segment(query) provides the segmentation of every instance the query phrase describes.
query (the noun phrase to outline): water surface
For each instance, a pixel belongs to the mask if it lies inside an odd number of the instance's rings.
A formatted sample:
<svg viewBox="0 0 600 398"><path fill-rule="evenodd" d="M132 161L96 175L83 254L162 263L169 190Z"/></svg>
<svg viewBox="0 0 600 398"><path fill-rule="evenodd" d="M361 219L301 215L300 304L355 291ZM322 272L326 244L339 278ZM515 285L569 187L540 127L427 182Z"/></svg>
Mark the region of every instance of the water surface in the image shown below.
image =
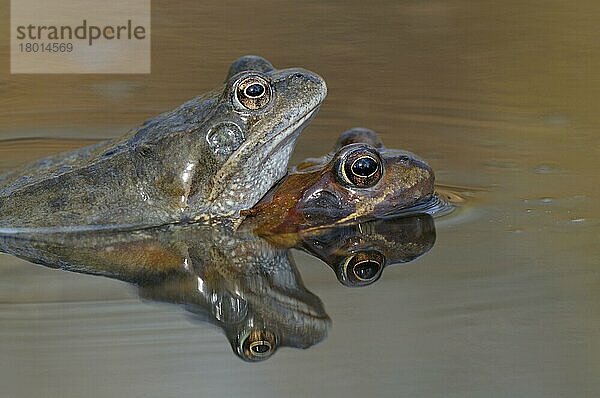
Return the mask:
<svg viewBox="0 0 600 398"><path fill-rule="evenodd" d="M353 289L342 286L329 267L302 252L293 253L305 286L320 298L333 323L325 340L307 350L282 349L267 361L248 365L234 356L220 328L191 320L181 308L140 299L135 289L124 282L48 269L0 254L0 379L4 396L92 397L113 396L298 396L529 397L598 396L600 392L600 233L599 188L600 148L598 141L600 88L599 5L595 2L501 2L381 1L365 9L364 2L223 2L209 6L191 1L153 2L151 75L8 75L5 68L0 74L0 139L61 138L50 147L41 139L28 154L0 145L0 166L3 170L34 158L97 139L117 136L150 116L172 108L223 81L230 62L244 53L258 53L279 67L301 65L324 76L330 92L317 118L300 138L293 161L322 154L347 127L366 126L378 131L388 147L407 149L430 161L439 182L465 192L466 202L457 213L437 220L436 246L416 261L386 269L380 280L368 287ZM0 55L8 66L8 48L5 36ZM6 22L9 8L4 4L0 14Z"/></svg>

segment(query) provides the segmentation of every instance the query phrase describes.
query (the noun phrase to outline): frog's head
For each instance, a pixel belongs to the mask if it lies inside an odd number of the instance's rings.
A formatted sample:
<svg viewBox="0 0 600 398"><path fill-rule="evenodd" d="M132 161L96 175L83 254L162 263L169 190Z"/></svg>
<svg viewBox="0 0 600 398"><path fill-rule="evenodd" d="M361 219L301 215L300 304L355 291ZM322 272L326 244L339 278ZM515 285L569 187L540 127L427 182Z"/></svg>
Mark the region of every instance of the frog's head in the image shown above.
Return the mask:
<svg viewBox="0 0 600 398"><path fill-rule="evenodd" d="M231 66L223 89L218 98L214 98L200 131L201 147L198 153L202 155L195 167L188 201L190 217L196 219L198 214L210 213L215 215L236 216L240 210L250 208L285 174L288 162L299 134L316 113L327 92L325 83L321 77L304 69L296 68L277 70L267 61L257 56L245 56L234 62Z"/></svg>
<svg viewBox="0 0 600 398"><path fill-rule="evenodd" d="M336 143L335 149L338 150L347 145L356 143L360 143L367 144L375 148L379 149L384 147L383 143L379 136L372 130L365 128L360 127L356 127L348 130L342 133L338 139Z"/></svg>
<svg viewBox="0 0 600 398"><path fill-rule="evenodd" d="M353 129L344 133L338 142L338 148L334 154L318 159L308 159L297 166L248 213L254 217L255 229L261 233L280 233L339 223L376 218L410 207L430 197L434 192L434 173L429 165L412 153L404 151L385 148L375 133L366 129Z"/></svg>
<svg viewBox="0 0 600 398"><path fill-rule="evenodd" d="M325 312L319 300L308 306L309 302L298 301L298 297L293 295L283 297L291 292L275 290L277 294L282 296L277 298L271 296L269 300L274 301L264 309L253 307L247 317L237 324L223 325L225 332L235 354L243 360L249 362L258 362L270 358L280 347L289 347L301 349L307 349L323 340L326 336L332 322ZM262 294L268 295L273 292L266 291ZM300 306L294 306L297 302Z"/></svg>

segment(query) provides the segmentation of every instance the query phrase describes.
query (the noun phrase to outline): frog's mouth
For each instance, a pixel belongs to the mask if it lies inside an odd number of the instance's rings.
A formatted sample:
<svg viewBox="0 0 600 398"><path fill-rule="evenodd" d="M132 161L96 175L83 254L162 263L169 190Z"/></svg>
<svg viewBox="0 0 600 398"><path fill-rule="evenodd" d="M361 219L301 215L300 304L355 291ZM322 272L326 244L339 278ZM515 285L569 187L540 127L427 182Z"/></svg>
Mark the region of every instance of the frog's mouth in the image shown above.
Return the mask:
<svg viewBox="0 0 600 398"><path fill-rule="evenodd" d="M303 317L306 321L312 319L319 322L328 321L329 317L326 313L320 299L309 292L300 292L287 290L282 288L273 287L263 292L255 292L257 298L264 297L268 297L268 305L266 307L263 302L262 308L272 307L274 309L273 313L282 314L296 314L296 318ZM256 300L256 302L262 301L264 300Z"/></svg>

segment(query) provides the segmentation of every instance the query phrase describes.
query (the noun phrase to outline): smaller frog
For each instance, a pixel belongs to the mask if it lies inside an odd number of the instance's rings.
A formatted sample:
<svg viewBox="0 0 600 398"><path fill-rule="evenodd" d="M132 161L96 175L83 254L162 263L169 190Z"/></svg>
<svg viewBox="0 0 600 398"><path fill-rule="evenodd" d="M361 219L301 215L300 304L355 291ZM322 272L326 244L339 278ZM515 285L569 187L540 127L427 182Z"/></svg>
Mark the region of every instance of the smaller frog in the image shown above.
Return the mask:
<svg viewBox="0 0 600 398"><path fill-rule="evenodd" d="M334 152L317 159L306 159L295 167L250 210L242 213L248 217L244 225L262 235L269 235L289 233L317 227L376 218L391 214L427 201L434 196L434 174L432 168L420 158L410 152L385 148L375 132L364 128L353 128L343 133L339 138Z"/></svg>

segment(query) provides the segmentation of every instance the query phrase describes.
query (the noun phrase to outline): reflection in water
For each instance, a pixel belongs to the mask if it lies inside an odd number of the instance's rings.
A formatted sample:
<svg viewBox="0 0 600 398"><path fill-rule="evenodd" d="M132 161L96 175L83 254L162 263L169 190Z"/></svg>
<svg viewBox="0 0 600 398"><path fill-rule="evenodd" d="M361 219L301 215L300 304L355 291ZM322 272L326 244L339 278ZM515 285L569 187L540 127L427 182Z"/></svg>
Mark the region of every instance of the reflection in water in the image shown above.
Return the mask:
<svg viewBox="0 0 600 398"><path fill-rule="evenodd" d="M436 236L433 218L427 214L420 214L412 216L392 219L377 220L367 223L349 225L303 234L298 247L324 261L334 270L339 281L343 284L350 287L368 286L378 280L386 266L393 264L409 262L428 252L434 245Z"/></svg>
<svg viewBox="0 0 600 398"><path fill-rule="evenodd" d="M267 359L281 346L307 348L319 342L326 336L330 321L319 298L305 288L293 260L287 250L274 247L263 240L249 235L227 233L223 231L207 240L202 238L211 231L202 231L199 235L197 229L190 237L183 240L172 235L168 239L176 238L177 242L169 242L180 246L185 252L180 271L140 286L140 298L183 304L187 310L223 329L235 353L243 359L251 361Z"/></svg>
<svg viewBox="0 0 600 398"><path fill-rule="evenodd" d="M431 215L413 216L304 232L293 239L263 239L245 231L233 231L204 225L183 226L128 232L63 233L28 235L0 236L0 250L45 266L83 273L107 276L138 285L140 298L183 305L195 318L215 324L222 328L236 355L247 361L259 361L268 358L280 347L308 348L324 339L331 323L320 299L305 288L289 251L290 247L296 247L316 256L332 267L341 283L348 286L363 286L371 284L379 278L384 267L393 263L410 261L428 251L434 243L435 232Z"/></svg>
<svg viewBox="0 0 600 398"><path fill-rule="evenodd" d="M285 352L257 368L234 363L231 354L188 344L215 341L211 334L196 337L188 327L160 329L143 333L146 345L131 331L163 324L175 318L157 311L150 322L145 316L154 309L114 302L111 294L121 286L98 278L81 278L24 267L19 260L2 255L1 320L2 397L235 396L420 397L600 397L600 242L599 169L600 94L599 1L383 1L367 8L364 1L180 2L152 1L152 74L143 75L10 75L7 66L0 71L0 135L1 139L32 137L102 139L114 137L125 128L211 88L223 78L223 65L243 53L261 53L280 66L302 65L323 75L330 91L319 115L300 138L292 163L328 150L343 128L362 124L377 130L388 147L412 150L430 161L440 183L451 184L468 202L450 217L436 221L436 249L419 259L420 269L389 267L371 289L343 290L331 272L309 267L316 262L303 256L296 259L307 287L321 296L334 323L328 341L307 353ZM0 151L0 167L10 169L48 153L32 144L29 151ZM124 333L121 318L141 309ZM2 59L8 64L10 47L5 35ZM180 355L183 351L215 354L201 357ZM8 21L10 2L4 1L2 14ZM83 306L71 301L100 299ZM50 149L55 152L72 148L59 145ZM92 333L83 323L103 329ZM81 344L68 344L74 334ZM356 315L368 307L368 317Z"/></svg>
<svg viewBox="0 0 600 398"><path fill-rule="evenodd" d="M51 234L32 236L25 239L17 237L2 237L2 250L43 265L82 273L102 275L126 281L138 285L140 297L160 301L182 304L189 311L223 329L236 354L245 360L260 360L269 357L281 346L307 348L322 340L326 336L330 321L319 298L304 287L288 250L275 247L262 239L249 234L237 233L206 226L192 226L121 233Z"/></svg>

